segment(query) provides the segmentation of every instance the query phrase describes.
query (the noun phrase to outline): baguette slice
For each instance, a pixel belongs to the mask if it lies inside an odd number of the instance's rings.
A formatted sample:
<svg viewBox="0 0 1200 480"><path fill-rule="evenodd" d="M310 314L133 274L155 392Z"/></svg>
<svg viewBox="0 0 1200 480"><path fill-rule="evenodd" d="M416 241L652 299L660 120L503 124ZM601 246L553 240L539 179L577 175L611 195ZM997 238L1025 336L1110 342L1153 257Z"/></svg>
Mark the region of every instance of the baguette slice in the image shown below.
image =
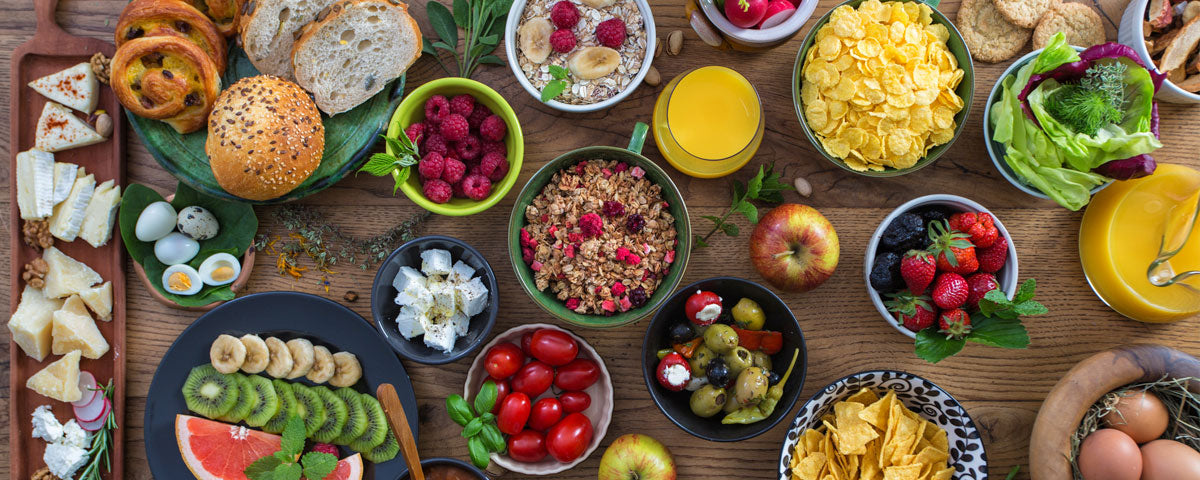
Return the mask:
<svg viewBox="0 0 1200 480"><path fill-rule="evenodd" d="M387 83L402 75L421 54L422 38L417 22L409 15L407 5L399 0L342 0L332 5L319 15L319 20L305 27L293 47L292 58L297 83L313 94L316 105L327 114L332 115L347 111L361 104L383 89Z"/></svg>
<svg viewBox="0 0 1200 480"><path fill-rule="evenodd" d="M294 80L291 54L294 40L304 26L315 20L320 12L336 0L252 0L245 3L239 25L239 30L242 46L251 63L262 73L276 76L289 80Z"/></svg>

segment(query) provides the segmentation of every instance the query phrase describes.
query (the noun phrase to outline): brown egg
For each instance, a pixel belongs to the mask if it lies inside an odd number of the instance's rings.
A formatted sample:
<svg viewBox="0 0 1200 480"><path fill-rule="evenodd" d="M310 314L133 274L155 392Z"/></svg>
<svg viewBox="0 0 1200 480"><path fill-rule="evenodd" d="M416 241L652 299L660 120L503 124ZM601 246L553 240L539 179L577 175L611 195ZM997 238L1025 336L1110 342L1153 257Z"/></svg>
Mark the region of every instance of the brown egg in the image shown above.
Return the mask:
<svg viewBox="0 0 1200 480"><path fill-rule="evenodd" d="M1142 391L1122 393L1114 411L1110 412L1102 418L1105 426L1119 430L1125 433L1137 443L1141 444L1158 438L1165 432L1168 422L1168 413L1162 401L1155 394Z"/></svg>
<svg viewBox="0 0 1200 480"><path fill-rule="evenodd" d="M1085 480L1138 480L1142 473L1142 455L1134 441L1127 435L1116 429L1099 429L1086 437L1081 445L1077 462L1081 474Z"/></svg>
<svg viewBox="0 0 1200 480"><path fill-rule="evenodd" d="M1141 447L1143 467L1141 480L1169 480L1200 479L1200 452L1182 443L1172 440L1161 439L1147 443Z"/></svg>

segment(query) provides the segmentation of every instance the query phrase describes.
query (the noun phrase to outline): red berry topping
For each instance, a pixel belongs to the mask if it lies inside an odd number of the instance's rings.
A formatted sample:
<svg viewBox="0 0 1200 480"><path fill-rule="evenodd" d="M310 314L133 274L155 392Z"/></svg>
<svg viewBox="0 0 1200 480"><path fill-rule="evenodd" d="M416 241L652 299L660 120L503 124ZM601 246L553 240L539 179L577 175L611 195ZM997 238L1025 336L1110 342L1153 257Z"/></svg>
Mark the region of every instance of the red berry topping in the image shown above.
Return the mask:
<svg viewBox="0 0 1200 480"><path fill-rule="evenodd" d="M568 0L563 0L554 4L551 10L550 16L552 23L560 29L569 29L575 26L580 19L580 14L575 5Z"/></svg>
<svg viewBox="0 0 1200 480"><path fill-rule="evenodd" d="M625 40L626 36L626 27L623 21L614 17L613 19L606 20L597 25L595 32L596 38L601 45L616 49L621 47Z"/></svg>
<svg viewBox="0 0 1200 480"><path fill-rule="evenodd" d="M507 160L503 154L492 152L484 155L480 163L480 170L483 175L493 182L499 182L506 176L509 170L509 165Z"/></svg>
<svg viewBox="0 0 1200 480"><path fill-rule="evenodd" d="M617 201L604 201L602 205L602 212L604 216L611 217L619 217L625 215L625 208L623 204Z"/></svg>
<svg viewBox="0 0 1200 480"><path fill-rule="evenodd" d="M450 200L453 194L451 185L445 181L438 179L429 179L424 182L422 187L424 196L433 202L441 204Z"/></svg>
<svg viewBox="0 0 1200 480"><path fill-rule="evenodd" d="M568 309L573 310L578 309L580 302L580 298L570 298L566 300L565 305Z"/></svg>
<svg viewBox="0 0 1200 480"><path fill-rule="evenodd" d="M476 135L469 135L454 144L455 151L460 159L467 161L478 159L481 153L481 141Z"/></svg>
<svg viewBox="0 0 1200 480"><path fill-rule="evenodd" d="M459 94L450 99L450 107L451 113L455 113L467 118L472 114L475 107L475 98L468 94Z"/></svg>
<svg viewBox="0 0 1200 480"><path fill-rule="evenodd" d="M447 157L444 162L444 168L441 177L441 179L450 184L455 184L462 180L466 172L466 167L464 163L452 157Z"/></svg>
<svg viewBox="0 0 1200 480"><path fill-rule="evenodd" d="M415 123L406 128L405 131L406 136L412 141L414 145L421 145L421 143L424 139L424 135L426 128L424 123Z"/></svg>
<svg viewBox="0 0 1200 480"><path fill-rule="evenodd" d="M572 31L568 28L561 28L552 33L550 37L550 46L556 51L562 53L568 53L576 47L577 41Z"/></svg>
<svg viewBox="0 0 1200 480"><path fill-rule="evenodd" d="M486 198L491 192L491 182L484 175L470 175L463 179L461 187L468 198L476 201L480 201Z"/></svg>
<svg viewBox="0 0 1200 480"><path fill-rule="evenodd" d="M442 155L436 152L429 152L420 161L418 165L418 170L420 175L423 180L430 179L437 179L441 178L445 165L445 160Z"/></svg>
<svg viewBox="0 0 1200 480"><path fill-rule="evenodd" d="M473 109L473 110L469 116L467 116L469 126L473 129L478 129L486 118L491 115L491 111L483 105L478 105L478 107Z"/></svg>
<svg viewBox="0 0 1200 480"><path fill-rule="evenodd" d="M628 297L633 307L636 308L645 305L648 300L644 287L638 286L633 290L629 293Z"/></svg>
<svg viewBox="0 0 1200 480"><path fill-rule="evenodd" d="M502 141L507 131L507 127L505 123L498 115L492 114L484 120L480 126L480 135L484 140L488 140L498 142Z"/></svg>
<svg viewBox="0 0 1200 480"><path fill-rule="evenodd" d="M316 452L325 453L337 456L341 455L340 454L338 448L334 445L326 443L316 443L311 449L312 452Z"/></svg>
<svg viewBox="0 0 1200 480"><path fill-rule="evenodd" d="M584 237L590 238L599 236L602 232L603 222L600 216L595 213L589 213L582 216L579 220L579 226Z"/></svg>
<svg viewBox="0 0 1200 480"><path fill-rule="evenodd" d="M424 107L426 122L436 125L440 123L445 117L451 113L449 101L445 96L439 95L432 95L426 102Z"/></svg>
<svg viewBox="0 0 1200 480"><path fill-rule="evenodd" d="M443 118L440 124L439 131L446 141L452 142L461 140L467 137L469 133L469 126L465 117L458 114L451 113Z"/></svg>
<svg viewBox="0 0 1200 480"><path fill-rule="evenodd" d="M421 151L428 153L436 152L444 156L449 153L449 149L444 138L435 130L428 133L425 137L424 143L421 147Z"/></svg>

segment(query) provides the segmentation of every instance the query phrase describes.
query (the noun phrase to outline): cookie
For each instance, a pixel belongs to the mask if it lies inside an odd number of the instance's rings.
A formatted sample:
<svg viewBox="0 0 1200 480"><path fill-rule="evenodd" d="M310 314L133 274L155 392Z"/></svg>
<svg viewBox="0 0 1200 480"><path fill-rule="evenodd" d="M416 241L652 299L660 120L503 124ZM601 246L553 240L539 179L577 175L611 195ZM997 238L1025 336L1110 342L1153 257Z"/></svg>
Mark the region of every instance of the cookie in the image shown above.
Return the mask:
<svg viewBox="0 0 1200 480"><path fill-rule="evenodd" d="M1091 6L1082 3L1064 2L1056 5L1043 16L1034 30L1032 43L1034 49L1044 48L1055 34L1059 32L1064 33L1068 44L1073 46L1088 47L1106 42L1105 32L1101 17Z"/></svg>
<svg viewBox="0 0 1200 480"><path fill-rule="evenodd" d="M1037 25L1041 18L1055 6L1061 2L1061 0L993 0L999 13L1011 23L1022 28L1032 29Z"/></svg>
<svg viewBox="0 0 1200 480"><path fill-rule="evenodd" d="M1032 30L1012 24L998 11L993 0L963 0L958 12L956 23L973 58L984 62L995 63L1011 58L1020 52L1031 36Z"/></svg>

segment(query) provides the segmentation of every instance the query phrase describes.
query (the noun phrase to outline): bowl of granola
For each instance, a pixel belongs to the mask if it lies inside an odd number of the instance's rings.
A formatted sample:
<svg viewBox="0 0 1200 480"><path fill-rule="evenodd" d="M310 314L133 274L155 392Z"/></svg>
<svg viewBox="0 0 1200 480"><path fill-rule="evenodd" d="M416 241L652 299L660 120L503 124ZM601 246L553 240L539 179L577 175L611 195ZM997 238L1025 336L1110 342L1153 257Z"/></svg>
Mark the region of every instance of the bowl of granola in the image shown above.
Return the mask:
<svg viewBox="0 0 1200 480"><path fill-rule="evenodd" d="M522 287L540 308L569 323L585 327L602 328L626 325L649 315L670 296L683 275L691 251L691 232L686 206L676 186L661 167L640 154L648 127L638 122L628 149L608 146L583 147L559 156L538 170L520 192L509 220L508 247L513 267Z"/></svg>
<svg viewBox="0 0 1200 480"><path fill-rule="evenodd" d="M519 82L529 94L558 110L570 112L589 112L611 107L629 95L643 80L650 68L656 37L654 18L647 0L515 0L512 5L507 18L504 43L508 62Z"/></svg>

